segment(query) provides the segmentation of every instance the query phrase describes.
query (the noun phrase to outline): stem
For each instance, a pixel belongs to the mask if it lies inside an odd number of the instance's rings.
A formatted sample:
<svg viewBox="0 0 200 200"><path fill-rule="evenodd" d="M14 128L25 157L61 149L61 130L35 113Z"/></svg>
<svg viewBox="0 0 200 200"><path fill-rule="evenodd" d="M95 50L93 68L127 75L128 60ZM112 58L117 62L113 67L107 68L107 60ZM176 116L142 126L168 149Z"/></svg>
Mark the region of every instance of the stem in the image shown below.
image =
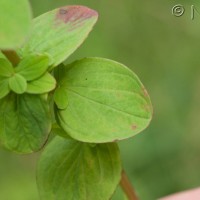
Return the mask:
<svg viewBox="0 0 200 200"><path fill-rule="evenodd" d="M120 185L126 195L128 199L129 200L139 200L137 197L133 187L128 179L128 178L124 170L123 169L120 183Z"/></svg>
<svg viewBox="0 0 200 200"><path fill-rule="evenodd" d="M2 52L13 65L14 66L18 65L20 61L20 59L16 52L12 50L2 50Z"/></svg>

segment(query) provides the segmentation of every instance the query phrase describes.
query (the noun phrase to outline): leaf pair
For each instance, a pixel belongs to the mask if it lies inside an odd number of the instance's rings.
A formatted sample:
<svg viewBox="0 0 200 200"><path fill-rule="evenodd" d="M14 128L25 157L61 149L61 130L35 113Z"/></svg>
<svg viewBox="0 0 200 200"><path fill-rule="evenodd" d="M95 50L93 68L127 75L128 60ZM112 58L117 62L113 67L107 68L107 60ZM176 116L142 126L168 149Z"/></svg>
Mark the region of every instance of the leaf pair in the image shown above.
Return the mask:
<svg viewBox="0 0 200 200"><path fill-rule="evenodd" d="M17 67L16 70L16 72L23 76L27 81L27 88L26 92L32 94L39 94L46 93L54 89L56 85L56 81L55 80L51 75L51 74L47 72L48 68L49 68L50 62L49 57L46 55L32 55L24 58Z"/></svg>
<svg viewBox="0 0 200 200"><path fill-rule="evenodd" d="M55 76L57 80L58 86L54 94L56 120L64 130L57 127L53 129L53 133L57 135L44 151L41 157L38 167L38 183L41 200L60 200L71 199L87 200L93 199L100 200L104 199L106 200L111 198L121 178L121 166L119 152L117 144L112 141L125 139L134 135L144 129L150 121L152 116L152 109L150 99L144 87L136 75L130 70L122 64L110 60L99 58L85 58L66 66L61 65L55 69Z"/></svg>
<svg viewBox="0 0 200 200"><path fill-rule="evenodd" d="M8 94L10 90L18 94L22 94L26 92L32 94L39 94L46 93L54 89L56 85L56 82L54 78L47 72L49 65L49 60L48 56L44 55L31 55L26 57L19 63L19 65L15 68L13 68L11 64L8 60L1 58L0 59L0 87L1 89L0 94L0 98L2 98Z"/></svg>
<svg viewBox="0 0 200 200"><path fill-rule="evenodd" d="M55 200L76 199L83 200L94 199L99 200L106 199L110 199L116 189L121 177L121 166L119 152L116 143L104 143L130 137L144 129L150 121L152 116L152 109L150 99L144 87L136 75L130 70L122 64L110 60L99 58L85 58L66 66L61 65L55 69L55 76L59 87L54 92L55 110L56 117L58 122L64 130L57 128L52 131L61 137L56 137L46 148L41 157L38 167L38 185L41 199L46 200ZM91 143L102 143L106 144L101 144L91 145ZM71 137L77 140L70 139Z"/></svg>

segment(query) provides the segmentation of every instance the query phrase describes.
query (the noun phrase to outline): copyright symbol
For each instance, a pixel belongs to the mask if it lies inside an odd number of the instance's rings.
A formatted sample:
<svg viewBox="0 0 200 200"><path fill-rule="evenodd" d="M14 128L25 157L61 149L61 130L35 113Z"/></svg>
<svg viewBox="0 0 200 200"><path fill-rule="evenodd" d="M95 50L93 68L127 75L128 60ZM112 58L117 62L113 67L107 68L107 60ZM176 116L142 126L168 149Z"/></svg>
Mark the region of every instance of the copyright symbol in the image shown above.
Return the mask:
<svg viewBox="0 0 200 200"><path fill-rule="evenodd" d="M185 11L185 9L183 5L179 4L174 6L173 5L172 11L172 15L177 16L175 17L179 17L183 15Z"/></svg>

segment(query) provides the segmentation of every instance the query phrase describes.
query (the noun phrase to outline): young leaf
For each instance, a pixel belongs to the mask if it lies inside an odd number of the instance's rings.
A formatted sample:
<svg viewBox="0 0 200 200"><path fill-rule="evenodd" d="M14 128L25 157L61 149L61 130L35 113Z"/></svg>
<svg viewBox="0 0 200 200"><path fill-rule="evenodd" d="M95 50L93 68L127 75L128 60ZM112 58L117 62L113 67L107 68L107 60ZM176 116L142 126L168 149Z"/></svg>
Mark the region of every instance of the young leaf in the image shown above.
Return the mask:
<svg viewBox="0 0 200 200"><path fill-rule="evenodd" d="M82 6L66 6L46 13L34 19L34 23L33 30L31 36L29 40L23 47L20 51L21 56L23 57L31 53L48 53L53 60L53 66L57 66L59 64L63 61L78 48L85 39L95 23L96 23L98 15L97 12L86 7Z"/></svg>
<svg viewBox="0 0 200 200"><path fill-rule="evenodd" d="M41 94L49 92L55 88L56 86L56 81L53 76L50 75L52 74L47 73L45 74L40 78L30 82L28 82L28 86L26 92L32 94Z"/></svg>
<svg viewBox="0 0 200 200"><path fill-rule="evenodd" d="M59 109L66 109L68 104L68 100L66 99L68 99L67 94L67 90L63 87L62 86L58 87L55 91L54 96L54 100L56 104Z"/></svg>
<svg viewBox="0 0 200 200"><path fill-rule="evenodd" d="M66 109L56 111L57 121L66 132L74 139L85 142L98 143L120 140L131 137L145 129L151 120L152 114L152 108L149 96L144 87L138 78L130 69L119 63L110 60L99 58L85 58L65 67L60 81L67 91L67 99L68 105Z"/></svg>
<svg viewBox="0 0 200 200"><path fill-rule="evenodd" d="M13 75L14 74L14 70L10 62L3 58L0 58L0 76L5 77L9 77Z"/></svg>
<svg viewBox="0 0 200 200"><path fill-rule="evenodd" d="M47 70L49 66L49 59L47 55L30 55L22 59L22 60L16 68L15 71L21 75L28 81L30 81L38 78L44 74Z"/></svg>
<svg viewBox="0 0 200 200"><path fill-rule="evenodd" d="M26 91L27 87L27 83L23 76L20 76L22 75L15 73L17 74L15 74L10 78L9 79L9 86L12 91L18 94L22 94Z"/></svg>
<svg viewBox="0 0 200 200"><path fill-rule="evenodd" d="M104 144L100 144L92 147L88 144L62 138L57 136L47 147L44 151L39 162L37 173L38 184L40 195L42 200L75 200L73 199L82 200L107 200L111 197L120 180L121 174L121 167L119 151L116 143Z"/></svg>
<svg viewBox="0 0 200 200"><path fill-rule="evenodd" d="M0 100L0 139L5 146L6 147L11 150L20 153L30 153L39 150L45 142L47 138L48 133L50 132L51 124L49 109L47 102L42 96L25 94L21 95L17 95L13 93L11 93L4 98Z"/></svg>
<svg viewBox="0 0 200 200"><path fill-rule="evenodd" d="M7 95L10 91L9 84L9 80L6 78L0 77L0 99L1 99Z"/></svg>
<svg viewBox="0 0 200 200"><path fill-rule="evenodd" d="M63 74L64 72L65 74L65 68L64 64L60 64L56 69L55 71L54 69L54 77L56 78L57 82L57 87L54 93L54 101L58 109L63 109L67 108L68 103L67 98L68 100L67 92L66 88L62 86L62 82L61 81Z"/></svg>
<svg viewBox="0 0 200 200"><path fill-rule="evenodd" d="M31 15L30 6L27 0L19 0L15 2L16 1L10 0L1 0L0 3L0 28L0 47L1 49L5 49L19 47L24 41L24 40L28 33L31 26Z"/></svg>

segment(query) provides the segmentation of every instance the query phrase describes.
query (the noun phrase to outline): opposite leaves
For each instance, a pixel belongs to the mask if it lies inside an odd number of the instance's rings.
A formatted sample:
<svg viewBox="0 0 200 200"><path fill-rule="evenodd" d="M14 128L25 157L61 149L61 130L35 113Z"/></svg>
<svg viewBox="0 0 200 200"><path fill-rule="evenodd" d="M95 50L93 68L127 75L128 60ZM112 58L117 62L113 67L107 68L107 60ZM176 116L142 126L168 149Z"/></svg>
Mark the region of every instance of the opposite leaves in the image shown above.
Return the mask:
<svg viewBox="0 0 200 200"><path fill-rule="evenodd" d="M30 55L22 59L22 60L19 64L15 70L18 73L24 77L27 81L31 81L38 78L46 72L49 66L49 59L47 55Z"/></svg>
<svg viewBox="0 0 200 200"><path fill-rule="evenodd" d="M82 143L69 139L64 139L58 136L46 147L39 162L37 175L38 179L37 178L41 200L75 200L73 199L82 200L105 200L110 199L116 188L120 180L121 174L121 167L119 151L116 143L104 144L99 144L93 147L90 144Z"/></svg>
<svg viewBox="0 0 200 200"><path fill-rule="evenodd" d="M149 96L144 87L138 78L133 72L123 65L119 63L110 60L98 58L86 58L75 62L70 65L56 68L56 74L59 74L58 85L60 91L60 87L67 92L65 100L62 95L58 95L56 90L56 113L57 121L66 132L74 139L85 142L98 143L120 140L133 136L146 128L150 121L152 116L152 108ZM66 100L66 105L62 102Z"/></svg>
<svg viewBox="0 0 200 200"><path fill-rule="evenodd" d="M17 94L29 93L30 94L41 94L50 92L52 90L56 87L56 81L52 75L48 72L49 65L50 65L49 61L49 57L45 54L41 55L35 54L37 55L31 55L24 57L18 65L17 67L13 67L9 61L5 58L0 58L0 99L1 99L7 95L10 91L10 90Z"/></svg>

